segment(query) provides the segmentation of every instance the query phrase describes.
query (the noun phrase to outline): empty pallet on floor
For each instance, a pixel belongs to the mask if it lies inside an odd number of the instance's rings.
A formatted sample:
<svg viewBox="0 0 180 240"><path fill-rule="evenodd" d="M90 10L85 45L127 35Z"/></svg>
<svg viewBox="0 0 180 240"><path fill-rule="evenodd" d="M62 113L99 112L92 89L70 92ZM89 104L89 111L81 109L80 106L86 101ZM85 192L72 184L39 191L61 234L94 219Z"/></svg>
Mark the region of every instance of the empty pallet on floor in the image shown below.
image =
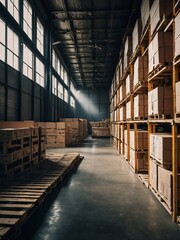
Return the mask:
<svg viewBox="0 0 180 240"><path fill-rule="evenodd" d="M50 153L45 161L42 162L23 174L17 177L10 180L4 180L4 182L1 181L0 186L0 240L11 240L17 238L21 231L22 226L26 221L39 207L50 193L58 184L62 182L64 178L68 176L72 171L72 170L77 168L82 158L78 153L61 154L55 153L56 154Z"/></svg>

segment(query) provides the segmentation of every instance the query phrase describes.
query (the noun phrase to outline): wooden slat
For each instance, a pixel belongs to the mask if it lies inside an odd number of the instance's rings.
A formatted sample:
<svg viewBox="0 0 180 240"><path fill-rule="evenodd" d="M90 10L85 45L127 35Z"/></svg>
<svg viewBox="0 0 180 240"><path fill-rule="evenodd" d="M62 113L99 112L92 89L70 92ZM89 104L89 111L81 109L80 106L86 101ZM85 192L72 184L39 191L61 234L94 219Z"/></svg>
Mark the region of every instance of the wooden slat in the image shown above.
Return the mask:
<svg viewBox="0 0 180 240"><path fill-rule="evenodd" d="M3 198L1 195L0 200L0 202L21 202L34 203L38 200L37 199L33 199L23 198L22 199L16 198Z"/></svg>
<svg viewBox="0 0 180 240"><path fill-rule="evenodd" d="M0 227L0 237L4 236L10 229L9 227Z"/></svg>
<svg viewBox="0 0 180 240"><path fill-rule="evenodd" d="M21 211L23 210L19 211L15 211L5 210L0 210L0 216L3 216L1 215L6 216L21 216L27 211Z"/></svg>
<svg viewBox="0 0 180 240"><path fill-rule="evenodd" d="M20 218L0 218L0 226L5 225L9 225L10 226L16 224L19 219Z"/></svg>
<svg viewBox="0 0 180 240"><path fill-rule="evenodd" d="M3 195L7 195L5 194L10 195L14 195L12 196L17 195L18 195L19 198L19 195L24 195L25 196L26 195L31 196L32 195L38 197L36 196L41 196L42 194L42 193L28 192L22 192L24 191L17 192L19 191L11 192L12 191L4 192L6 191L2 192L0 190L0 196Z"/></svg>
<svg viewBox="0 0 180 240"><path fill-rule="evenodd" d="M17 209L28 209L32 207L34 205L32 204L11 204L9 203L5 204L1 204L0 202L0 209L10 208Z"/></svg>
<svg viewBox="0 0 180 240"><path fill-rule="evenodd" d="M5 198L9 198L13 199L10 201L14 201L13 200L19 198L19 200L29 199L33 200L31 199L38 199L39 198L39 194L38 196L28 195L23 194L21 195L16 195L18 194L14 195L6 194L3 195L4 194L0 195L0 199L3 198L1 199Z"/></svg>

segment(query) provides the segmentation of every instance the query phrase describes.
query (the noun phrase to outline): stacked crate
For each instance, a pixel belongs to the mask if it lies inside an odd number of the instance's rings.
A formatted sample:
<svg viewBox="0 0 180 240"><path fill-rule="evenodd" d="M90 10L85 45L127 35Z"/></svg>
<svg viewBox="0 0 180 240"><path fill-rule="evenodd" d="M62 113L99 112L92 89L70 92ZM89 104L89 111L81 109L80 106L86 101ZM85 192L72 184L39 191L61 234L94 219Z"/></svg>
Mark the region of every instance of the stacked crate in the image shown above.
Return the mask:
<svg viewBox="0 0 180 240"><path fill-rule="evenodd" d="M23 127L23 122L2 122L2 126L7 126L6 128L0 129L0 177L12 177L20 174L34 165L41 161L45 159L45 153L46 147L42 148L42 152L39 144L40 143L39 128L35 127L30 127L20 128L16 126L21 125ZM15 126L15 128L7 128L9 124L10 127ZM44 136L44 141L46 141L45 138L45 133ZM27 122L24 125L27 126Z"/></svg>
<svg viewBox="0 0 180 240"><path fill-rule="evenodd" d="M33 127L29 128L31 129L31 146L32 160L35 165L38 161L39 157L39 128L37 127Z"/></svg>
<svg viewBox="0 0 180 240"><path fill-rule="evenodd" d="M46 154L47 142L46 133L46 129L41 127L39 127L39 157L38 161L40 162L45 160L46 158Z"/></svg>
<svg viewBox="0 0 180 240"><path fill-rule="evenodd" d="M23 166L21 167L23 167L22 172L27 169L34 165L34 162L32 158L32 148L31 150L32 142L31 129L29 128L22 128L22 135L23 147L23 151L22 162Z"/></svg>
<svg viewBox="0 0 180 240"><path fill-rule="evenodd" d="M148 132L146 131L140 130L134 131L136 130L131 130L130 133L130 164L136 172L147 172L148 170Z"/></svg>
<svg viewBox="0 0 180 240"><path fill-rule="evenodd" d="M68 125L67 123L63 122L38 122L38 127L41 127L46 129L47 143L47 148L62 148L70 145L71 143L71 129Z"/></svg>
<svg viewBox="0 0 180 240"><path fill-rule="evenodd" d="M22 168L23 148L23 142L22 129L16 129L10 128L8 129L0 129L0 176L3 177L12 177L17 175L21 173L22 172Z"/></svg>

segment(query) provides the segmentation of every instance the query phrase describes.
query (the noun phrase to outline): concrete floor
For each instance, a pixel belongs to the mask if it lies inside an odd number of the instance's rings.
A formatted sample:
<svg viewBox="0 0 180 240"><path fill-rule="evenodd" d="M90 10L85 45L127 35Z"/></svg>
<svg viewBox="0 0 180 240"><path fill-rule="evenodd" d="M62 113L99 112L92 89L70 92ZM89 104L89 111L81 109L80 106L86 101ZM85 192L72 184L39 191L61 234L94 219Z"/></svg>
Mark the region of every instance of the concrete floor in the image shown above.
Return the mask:
<svg viewBox="0 0 180 240"><path fill-rule="evenodd" d="M52 150L59 152L78 152L85 157L76 172L62 189L56 193L53 200L49 202L49 206L41 210L31 223L28 224L28 228L23 233L22 239L41 240L154 240L158 239L163 240L173 240L180 239L180 228L172 221L170 216L154 196L140 181L125 162L109 144L109 139L93 139L89 138L81 145L74 148L58 149Z"/></svg>

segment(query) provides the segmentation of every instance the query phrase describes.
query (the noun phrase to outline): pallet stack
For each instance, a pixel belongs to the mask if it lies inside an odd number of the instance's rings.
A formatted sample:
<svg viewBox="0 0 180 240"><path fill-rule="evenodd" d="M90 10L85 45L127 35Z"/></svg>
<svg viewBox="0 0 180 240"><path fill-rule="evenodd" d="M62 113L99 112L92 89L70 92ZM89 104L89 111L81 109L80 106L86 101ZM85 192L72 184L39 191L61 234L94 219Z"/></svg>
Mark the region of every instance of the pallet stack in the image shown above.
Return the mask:
<svg viewBox="0 0 180 240"><path fill-rule="evenodd" d="M103 119L105 120L94 122L90 122L92 137L110 137L110 126L109 119Z"/></svg>
<svg viewBox="0 0 180 240"><path fill-rule="evenodd" d="M63 122L39 122L37 123L38 127L46 128L47 146L47 148L63 148L70 145L72 141L71 134L71 128L67 123Z"/></svg>
<svg viewBox="0 0 180 240"><path fill-rule="evenodd" d="M5 178L9 177L13 177L22 173L36 164L40 161L44 160L45 158L46 143L44 142L42 147L40 152L39 144L40 142L39 128L35 127L29 127L21 128L17 127L20 122L9 122L11 123L6 122L2 123L2 127L3 125L7 127L0 129L0 177ZM21 125L23 127L23 121ZM12 129L12 126L16 127ZM8 125L11 126L9 129ZM45 141L45 134L44 137L44 141Z"/></svg>

